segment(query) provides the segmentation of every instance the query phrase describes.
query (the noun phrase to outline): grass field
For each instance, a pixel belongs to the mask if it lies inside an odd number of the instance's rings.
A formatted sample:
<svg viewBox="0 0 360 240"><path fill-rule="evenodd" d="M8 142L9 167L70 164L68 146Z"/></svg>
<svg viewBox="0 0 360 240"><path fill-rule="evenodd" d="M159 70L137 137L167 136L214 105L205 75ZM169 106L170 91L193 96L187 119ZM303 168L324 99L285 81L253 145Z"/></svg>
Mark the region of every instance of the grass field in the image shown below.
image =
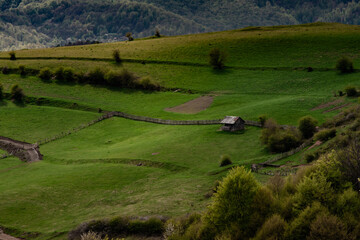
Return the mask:
<svg viewBox="0 0 360 240"><path fill-rule="evenodd" d="M335 99L334 94L350 85L359 86L360 73L340 74L333 69L339 56L348 55L354 59L355 68L359 68L360 27L335 24L312 24L312 25L253 28L223 32L96 45L17 51L15 56L31 58L12 61L1 59L0 65L15 68L22 64L31 69L71 67L78 72L85 72L96 67L110 70L126 68L140 76L149 76L166 88L191 90L193 94L171 91L151 92L86 85L45 83L35 76L0 75L0 82L8 93L13 84L19 84L27 96L44 97L111 111L119 111L142 116L177 120L220 119L227 115L236 115L248 120L257 120L259 115L265 114L283 124L296 125L299 118L306 115L313 115L320 123L337 114L340 110L324 113L329 108L310 111L318 105ZM195 126L182 126L160 125L117 118L111 118L60 139L40 146L40 150L44 155L44 161L25 165L15 158L0 159L0 225L27 232L38 232L37 239L66 238L65 233L84 221L121 215L134 216L149 216L156 215L177 216L204 209L208 202L205 197L215 182L226 174L226 168L219 168L220 155L229 154L234 164L247 166L264 161L272 157L259 140L261 129L249 126L243 133L231 134L217 131L221 125ZM100 114L63 108L56 105L51 106L16 105L6 100L0 107L0 135L31 142L50 137L96 119ZM196 114L183 114L168 112L164 110L208 94L214 96L214 101L209 108ZM216 46L228 52L227 66L232 66L222 71L216 71L207 66L208 51ZM119 49L123 58L139 60L139 64L125 61L121 67L103 58L110 58L113 49ZM302 152L277 163L302 163ZM75 59L35 59L41 57L61 58L66 57ZM313 72L308 72L301 68L310 66L315 68ZM263 175L255 176L264 183L268 177ZM358 101L344 97L344 103ZM158 62L142 64L142 60ZM9 57L4 51L0 57ZM94 60L79 58L99 58Z"/></svg>

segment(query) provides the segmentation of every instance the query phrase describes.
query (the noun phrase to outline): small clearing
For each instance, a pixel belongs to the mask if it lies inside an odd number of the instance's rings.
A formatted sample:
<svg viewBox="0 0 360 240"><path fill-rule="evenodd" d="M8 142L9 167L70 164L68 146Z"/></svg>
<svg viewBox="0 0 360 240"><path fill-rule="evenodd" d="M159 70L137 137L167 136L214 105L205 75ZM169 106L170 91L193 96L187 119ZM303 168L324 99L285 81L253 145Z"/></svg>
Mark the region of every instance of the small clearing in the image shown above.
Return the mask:
<svg viewBox="0 0 360 240"><path fill-rule="evenodd" d="M170 108L166 108L165 111L173 112L177 113L190 114L195 114L207 109L209 107L210 107L213 102L214 98L213 96L204 96L200 97L175 107Z"/></svg>
<svg viewBox="0 0 360 240"><path fill-rule="evenodd" d="M339 98L341 99L337 99L333 101L321 104L316 107L310 110L313 111L314 111L326 108L332 106L336 105L345 101L344 100L343 98Z"/></svg>

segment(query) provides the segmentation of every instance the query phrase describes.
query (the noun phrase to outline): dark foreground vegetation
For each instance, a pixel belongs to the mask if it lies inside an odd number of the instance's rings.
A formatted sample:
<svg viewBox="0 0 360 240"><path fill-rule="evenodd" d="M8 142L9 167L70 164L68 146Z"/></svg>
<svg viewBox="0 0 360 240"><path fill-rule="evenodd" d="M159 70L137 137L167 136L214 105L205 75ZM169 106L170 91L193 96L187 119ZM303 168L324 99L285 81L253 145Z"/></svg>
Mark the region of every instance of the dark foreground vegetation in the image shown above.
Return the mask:
<svg viewBox="0 0 360 240"><path fill-rule="evenodd" d="M285 177L275 175L264 185L260 184L249 170L243 167L233 167L222 181L214 185L211 203L203 213L194 213L181 217L167 220L149 219L145 221L133 220L121 217L108 220L100 220L82 224L69 234L69 239L90 239L96 235L99 239L107 237L112 238L118 238L130 235L155 236L163 236L169 240L192 239L244 239L263 240L272 239L315 240L360 239L360 199L359 195L360 185L360 110L358 105L345 111L336 117L323 124L323 130L316 134L315 138L325 142L333 138L330 143L316 152L317 156L312 159L313 164L299 168L296 174ZM300 126L313 126L314 122L309 116L301 119ZM336 127L345 129L340 135L336 136ZM228 156L223 156L222 163L228 160Z"/></svg>

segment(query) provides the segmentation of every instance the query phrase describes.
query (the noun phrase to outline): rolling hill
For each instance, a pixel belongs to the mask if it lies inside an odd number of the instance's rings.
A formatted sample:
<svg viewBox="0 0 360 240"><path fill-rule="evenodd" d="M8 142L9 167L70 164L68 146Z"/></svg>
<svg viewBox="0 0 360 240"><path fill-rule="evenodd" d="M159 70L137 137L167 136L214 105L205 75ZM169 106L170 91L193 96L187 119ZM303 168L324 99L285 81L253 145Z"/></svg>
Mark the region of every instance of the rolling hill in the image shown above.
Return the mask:
<svg viewBox="0 0 360 240"><path fill-rule="evenodd" d="M18 84L30 100L20 105L7 99L0 103L0 135L32 143L41 143L40 150L45 157L41 162L25 163L11 156L0 160L0 225L16 236L24 236L30 239L66 239L66 234L82 222L117 216L162 216L173 217L201 211L210 203L208 197L217 181L224 177L229 167L219 167L220 157L225 154L230 156L234 166L244 166L249 169L252 164L260 163L279 156L271 153L260 141L261 128L247 125L245 131L235 134L218 131L221 124L207 125L166 125L115 117L89 125L108 111L118 111L140 116L170 120L216 120L228 115L240 116L246 120L258 120L259 115L265 114L281 124L296 126L300 117L310 115L317 119L320 124L337 115L343 109L357 102L357 98L339 97L338 92L350 85L359 86L360 46L360 28L354 25L316 23L292 26L252 27L235 30L179 36L139 39L128 41L81 46L20 50L15 52L17 60L10 60L7 52L0 53L0 69L12 70L9 74L0 74L0 82L5 93L10 93L12 85ZM132 89L80 82L64 82L53 79L46 81L40 79L35 72L47 67L53 73L60 67L71 68L74 73L85 75L95 69L118 72L126 69L140 77L147 77L160 83L164 88L160 91ZM201 97L206 96L214 99L206 110L190 114L173 112L166 110ZM219 48L227 53L226 69L220 71L212 69L208 63L209 50ZM356 72L351 74L339 74L335 68L336 61L344 55L352 58ZM295 155L273 162L292 169L293 165L305 164L306 148ZM115 64L112 54L118 48L123 64ZM264 183L269 177L260 171L254 175ZM29 71L27 75L18 75L20 65Z"/></svg>

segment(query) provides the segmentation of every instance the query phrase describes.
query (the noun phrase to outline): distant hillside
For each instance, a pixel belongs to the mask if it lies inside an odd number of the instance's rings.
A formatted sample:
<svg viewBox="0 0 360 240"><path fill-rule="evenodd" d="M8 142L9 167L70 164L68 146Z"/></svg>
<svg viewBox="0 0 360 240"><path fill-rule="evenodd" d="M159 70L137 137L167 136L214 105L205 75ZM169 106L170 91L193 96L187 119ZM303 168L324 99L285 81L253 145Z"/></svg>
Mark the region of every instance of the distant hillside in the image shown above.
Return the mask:
<svg viewBox="0 0 360 240"><path fill-rule="evenodd" d="M154 35L156 27L164 35L175 35L234 29L249 26L260 26L283 25L306 23L318 21L347 23L352 24L360 24L360 5L359 0L354 1L346 0L320 0L304 1L296 0L292 1L284 0L218 0L214 1L198 0L137 0L105 0L101 1L69 0L0 0L0 50L54 46L59 44L63 46L66 42L81 40L97 40L102 42L121 41L127 32L132 32L136 38Z"/></svg>

